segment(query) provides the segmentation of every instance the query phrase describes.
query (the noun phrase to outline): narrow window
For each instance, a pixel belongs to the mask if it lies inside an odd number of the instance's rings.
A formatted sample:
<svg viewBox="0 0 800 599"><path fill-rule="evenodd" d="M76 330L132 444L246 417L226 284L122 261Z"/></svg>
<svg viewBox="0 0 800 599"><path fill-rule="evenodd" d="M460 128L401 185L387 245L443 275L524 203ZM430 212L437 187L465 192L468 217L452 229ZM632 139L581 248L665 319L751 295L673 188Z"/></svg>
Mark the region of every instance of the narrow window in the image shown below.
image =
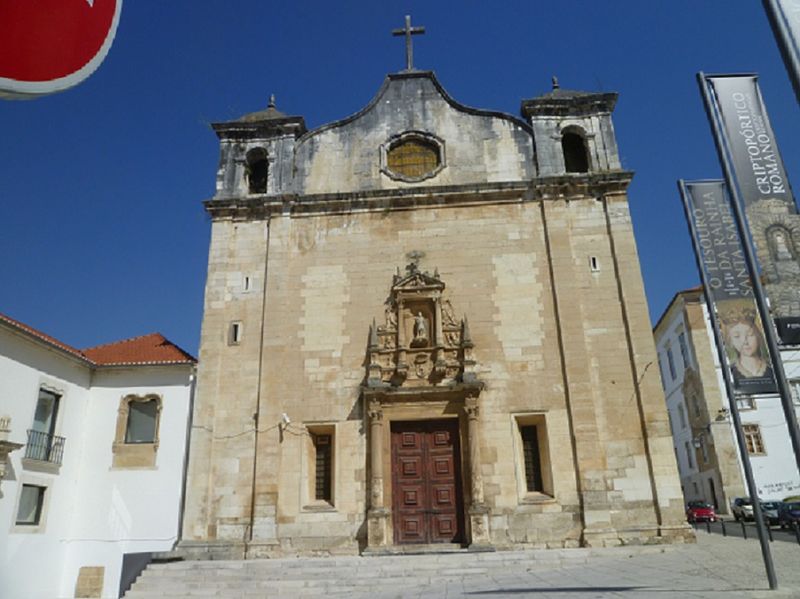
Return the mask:
<svg viewBox="0 0 800 599"><path fill-rule="evenodd" d="M590 268L591 272L599 272L600 269L599 264L598 258L595 256L590 256L589 260L590 264Z"/></svg>
<svg viewBox="0 0 800 599"><path fill-rule="evenodd" d="M678 337L682 362L684 369L688 367L689 365L688 348L685 337L685 333L681 332Z"/></svg>
<svg viewBox="0 0 800 599"><path fill-rule="evenodd" d="M562 147L564 158L566 172L571 173L586 173L589 169L587 149L583 136L578 133L571 131L563 132L562 139Z"/></svg>
<svg viewBox="0 0 800 599"><path fill-rule="evenodd" d="M703 462L707 464L709 461L709 457L708 446L705 441L705 437L701 437L700 441L702 454Z"/></svg>
<svg viewBox="0 0 800 599"><path fill-rule="evenodd" d="M332 445L332 435L328 434L318 434L313 436L315 452L315 499L332 503L332 477L333 473L332 468L333 464Z"/></svg>
<svg viewBox="0 0 800 599"><path fill-rule="evenodd" d="M248 189L250 193L266 193L267 189L268 161L265 148L253 148L246 154L246 165L245 169L248 185Z"/></svg>
<svg viewBox="0 0 800 599"><path fill-rule="evenodd" d="M241 321L235 321L230 323L228 335L228 345L237 345L241 343L242 335L242 325Z"/></svg>
<svg viewBox="0 0 800 599"><path fill-rule="evenodd" d="M40 389L35 410L33 423L28 434L28 440L25 457L30 459L44 461L53 461L60 463L61 459L60 452L63 447L63 439L55 438L55 431L60 399L60 395L45 389Z"/></svg>
<svg viewBox="0 0 800 599"><path fill-rule="evenodd" d="M45 487L35 485L23 484L21 492L16 520L16 525L37 526L40 522L44 499Z"/></svg>
<svg viewBox="0 0 800 599"><path fill-rule="evenodd" d="M682 403L678 403L678 411L681 428L681 429L685 429L687 425L685 409Z"/></svg>
<svg viewBox="0 0 800 599"><path fill-rule="evenodd" d="M746 424L742 426L749 455L765 455L765 450L763 440L761 434L759 425L755 424Z"/></svg>
<svg viewBox="0 0 800 599"><path fill-rule="evenodd" d="M129 405L129 411L125 439L125 443L133 444L138 443L154 443L156 438L156 427L158 412L158 402L155 398L145 402L137 401L131 401Z"/></svg>
<svg viewBox="0 0 800 599"><path fill-rule="evenodd" d="M675 380L677 377L676 369L674 360L674 356L671 348L667 348L667 356L669 368L670 375L672 380Z"/></svg>
<svg viewBox="0 0 800 599"><path fill-rule="evenodd" d="M693 450L689 441L684 443L688 466L691 470L694 466L692 455Z"/></svg>
<svg viewBox="0 0 800 599"><path fill-rule="evenodd" d="M242 289L245 293L246 292L250 291L251 287L251 278L248 276L244 276L243 279L242 285Z"/></svg>
<svg viewBox="0 0 800 599"><path fill-rule="evenodd" d="M528 492L543 492L543 486L540 455L537 429L537 425L527 425L519 427L522 440L526 487Z"/></svg>

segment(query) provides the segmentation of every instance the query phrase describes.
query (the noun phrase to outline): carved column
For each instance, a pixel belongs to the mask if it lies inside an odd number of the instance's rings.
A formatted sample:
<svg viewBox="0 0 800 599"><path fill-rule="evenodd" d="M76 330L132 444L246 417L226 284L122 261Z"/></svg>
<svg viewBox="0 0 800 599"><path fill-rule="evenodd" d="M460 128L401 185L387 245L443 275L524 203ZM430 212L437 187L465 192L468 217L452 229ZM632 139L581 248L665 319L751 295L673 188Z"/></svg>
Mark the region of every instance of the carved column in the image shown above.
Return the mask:
<svg viewBox="0 0 800 599"><path fill-rule="evenodd" d="M372 399L369 404L368 413L370 427L370 436L369 445L371 478L370 483L370 508L368 514L368 541L370 546L374 547L388 544L387 537L387 529L389 513L384 506L383 459L383 413L381 403L376 399Z"/></svg>
<svg viewBox="0 0 800 599"><path fill-rule="evenodd" d="M464 407L468 420L469 463L471 488L471 504L469 510L471 529L471 545L490 545L489 528L489 510L484 501L484 494L481 468L479 422L479 409L477 397L466 397Z"/></svg>

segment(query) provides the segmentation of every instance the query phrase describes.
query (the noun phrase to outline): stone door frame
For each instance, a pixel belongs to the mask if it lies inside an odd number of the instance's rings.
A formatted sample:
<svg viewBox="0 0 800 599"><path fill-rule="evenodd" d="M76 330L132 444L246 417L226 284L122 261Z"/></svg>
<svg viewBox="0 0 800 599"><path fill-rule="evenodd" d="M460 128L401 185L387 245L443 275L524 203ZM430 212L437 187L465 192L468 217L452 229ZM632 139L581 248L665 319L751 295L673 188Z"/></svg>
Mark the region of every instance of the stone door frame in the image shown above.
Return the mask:
<svg viewBox="0 0 800 599"><path fill-rule="evenodd" d="M464 515L464 544L472 548L490 546L489 533L489 510L484 502L483 480L480 470L479 408L478 397L483 385L479 383L456 385L446 388L381 389L364 389L363 399L367 407L365 413L369 427L367 458L369 469L369 507L367 517L368 532L367 541L369 551L394 546L394 536L392 512L391 439L391 422L398 421L457 419L459 423L460 467L462 474L462 491Z"/></svg>

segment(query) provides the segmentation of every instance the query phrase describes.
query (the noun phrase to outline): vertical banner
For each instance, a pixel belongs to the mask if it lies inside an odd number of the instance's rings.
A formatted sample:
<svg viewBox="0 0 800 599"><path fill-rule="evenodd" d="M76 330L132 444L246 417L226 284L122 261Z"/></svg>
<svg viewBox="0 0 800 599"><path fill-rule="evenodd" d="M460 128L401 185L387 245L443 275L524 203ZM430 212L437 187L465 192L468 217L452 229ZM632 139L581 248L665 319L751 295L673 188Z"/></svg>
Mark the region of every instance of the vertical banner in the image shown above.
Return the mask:
<svg viewBox="0 0 800 599"><path fill-rule="evenodd" d="M713 305L708 307L717 314L723 345L722 351L727 361L727 368L734 391L741 394L776 393L777 389L761 321L754 300L752 283L723 180L685 182L686 196L694 247L705 278L707 295Z"/></svg>
<svg viewBox="0 0 800 599"><path fill-rule="evenodd" d="M776 144L774 133L770 124L757 82L757 77L753 75L722 75L705 77L711 87L724 128L726 142L730 152L738 185L746 208L755 203L764 200L778 200L790 207L792 212L796 212L794 199L788 182L784 165Z"/></svg>
<svg viewBox="0 0 800 599"><path fill-rule="evenodd" d="M765 288L782 342L789 344L800 343L800 220L784 166L757 82L755 75L719 75L706 77L721 122L724 141L729 153L737 185L744 208L747 224L754 246Z"/></svg>

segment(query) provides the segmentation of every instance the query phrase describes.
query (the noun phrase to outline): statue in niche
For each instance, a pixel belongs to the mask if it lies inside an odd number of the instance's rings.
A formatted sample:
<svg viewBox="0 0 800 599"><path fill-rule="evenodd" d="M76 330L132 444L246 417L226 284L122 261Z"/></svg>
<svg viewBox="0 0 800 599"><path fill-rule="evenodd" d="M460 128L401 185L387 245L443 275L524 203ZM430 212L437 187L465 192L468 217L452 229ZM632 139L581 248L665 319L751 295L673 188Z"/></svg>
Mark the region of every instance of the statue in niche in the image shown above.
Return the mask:
<svg viewBox="0 0 800 599"><path fill-rule="evenodd" d="M411 342L411 347L424 347L428 345L428 327L426 318L422 314L421 312L418 312L414 318L413 333L413 338Z"/></svg>
<svg viewBox="0 0 800 599"><path fill-rule="evenodd" d="M774 249L775 259L777 261L792 261L794 258L789 246L790 241L788 240L785 232L779 229L773 233L772 237Z"/></svg>

